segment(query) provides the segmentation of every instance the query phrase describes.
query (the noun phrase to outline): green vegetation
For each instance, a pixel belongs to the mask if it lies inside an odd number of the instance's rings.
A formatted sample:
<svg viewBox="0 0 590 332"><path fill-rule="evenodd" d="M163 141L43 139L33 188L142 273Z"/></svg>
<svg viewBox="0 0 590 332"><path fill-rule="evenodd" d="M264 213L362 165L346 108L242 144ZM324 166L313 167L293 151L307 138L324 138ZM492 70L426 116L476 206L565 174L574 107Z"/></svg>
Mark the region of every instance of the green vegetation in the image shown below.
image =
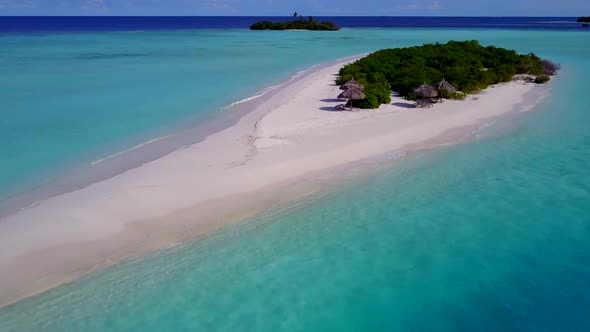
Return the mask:
<svg viewBox="0 0 590 332"><path fill-rule="evenodd" d="M542 83L548 81L550 75L554 75L559 67L550 61L544 60L532 53L523 55L513 51L492 46L485 47L480 45L477 41L469 41L463 42L451 41L445 44L429 44L415 47L380 50L341 68L339 73L338 84L342 84L353 78L363 84L365 88L366 100L355 101L355 105L361 108L378 108L381 103L390 103L390 94L392 90L409 99L416 98L410 94L416 88L425 83L433 86L444 78L460 92L445 97L453 99L462 99L467 94L475 92L497 83L511 81L516 74L528 74L538 76L537 83Z"/></svg>
<svg viewBox="0 0 590 332"><path fill-rule="evenodd" d="M548 82L550 79L551 78L547 75L543 74L538 76L534 79L534 83L538 84L542 84Z"/></svg>
<svg viewBox="0 0 590 332"><path fill-rule="evenodd" d="M577 22L582 23L590 23L590 16L588 17L579 17L577 20Z"/></svg>
<svg viewBox="0 0 590 332"><path fill-rule="evenodd" d="M303 30L314 30L335 31L341 29L335 23L326 21L322 22L314 20L312 16L307 19L301 18L300 15L300 19L284 22L279 22L265 21L257 22L251 25L250 30L286 30L290 29ZM295 15L298 13L294 13L294 17Z"/></svg>

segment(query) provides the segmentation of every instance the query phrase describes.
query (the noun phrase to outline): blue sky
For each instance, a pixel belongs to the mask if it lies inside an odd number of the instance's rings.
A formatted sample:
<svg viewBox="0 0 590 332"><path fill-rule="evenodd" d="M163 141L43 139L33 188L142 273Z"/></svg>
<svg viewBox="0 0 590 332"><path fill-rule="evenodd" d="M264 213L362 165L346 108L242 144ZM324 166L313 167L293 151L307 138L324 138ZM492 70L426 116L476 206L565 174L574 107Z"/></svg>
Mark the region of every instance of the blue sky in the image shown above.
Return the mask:
<svg viewBox="0 0 590 332"><path fill-rule="evenodd" d="M380 16L428 16L432 15L449 16L573 16L590 15L590 0L422 0L251 0L0 0L0 15L246 15L289 15L295 10L304 15L323 15L330 16L357 15Z"/></svg>

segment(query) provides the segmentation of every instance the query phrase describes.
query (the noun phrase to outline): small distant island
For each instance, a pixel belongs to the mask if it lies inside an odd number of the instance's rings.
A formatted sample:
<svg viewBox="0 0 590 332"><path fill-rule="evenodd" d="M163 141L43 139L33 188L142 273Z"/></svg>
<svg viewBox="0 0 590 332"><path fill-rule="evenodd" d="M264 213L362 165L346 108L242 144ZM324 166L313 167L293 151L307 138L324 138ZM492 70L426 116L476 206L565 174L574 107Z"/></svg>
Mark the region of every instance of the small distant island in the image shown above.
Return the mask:
<svg viewBox="0 0 590 332"><path fill-rule="evenodd" d="M582 26L585 27L589 27L590 20L590 16L586 17L579 17L577 20L577 22L582 23Z"/></svg>
<svg viewBox="0 0 590 332"><path fill-rule="evenodd" d="M324 31L335 31L341 28L334 23L327 21L317 21L311 16L307 19L304 18L296 12L292 15L299 18L291 21L281 22L263 21L257 22L251 25L250 30L301 30Z"/></svg>
<svg viewBox="0 0 590 332"><path fill-rule="evenodd" d="M377 108L382 104L390 104L392 90L409 100L427 97L462 99L467 95L484 89L491 85L519 79L540 84L549 81L551 76L555 75L560 66L548 60L544 60L532 53L520 54L515 51L491 46L484 47L477 41L450 41L445 44L426 44L422 46L380 50L341 68L336 83L342 85L348 82L359 83L363 98L351 102L358 108Z"/></svg>

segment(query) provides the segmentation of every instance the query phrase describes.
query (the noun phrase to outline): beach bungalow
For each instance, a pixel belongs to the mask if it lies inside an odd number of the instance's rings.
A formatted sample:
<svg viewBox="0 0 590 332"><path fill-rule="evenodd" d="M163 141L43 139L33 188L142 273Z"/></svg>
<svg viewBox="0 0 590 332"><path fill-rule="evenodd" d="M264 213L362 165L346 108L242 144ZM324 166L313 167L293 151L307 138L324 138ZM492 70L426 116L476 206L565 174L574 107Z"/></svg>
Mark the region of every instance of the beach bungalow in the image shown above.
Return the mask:
<svg viewBox="0 0 590 332"><path fill-rule="evenodd" d="M412 91L415 96L419 96L423 98L422 99L417 101L416 106L420 108L429 107L427 108L432 107L432 102L431 104L430 98L434 98L438 96L438 92L436 88L428 85L425 82L424 84Z"/></svg>
<svg viewBox="0 0 590 332"><path fill-rule="evenodd" d="M356 88L359 90L364 91L364 85L361 83L357 81L353 78L342 85L340 87L341 90L347 90L351 88Z"/></svg>
<svg viewBox="0 0 590 332"><path fill-rule="evenodd" d="M443 97L443 96L447 96L455 93L456 91L455 87L444 79L435 85L438 92L439 97L439 101L442 101Z"/></svg>
<svg viewBox="0 0 590 332"><path fill-rule="evenodd" d="M350 103L350 109L352 112L353 108L353 100L361 100L365 98L365 95L363 91L355 87L351 87L343 92L337 97L339 98L343 98L348 99L348 103Z"/></svg>

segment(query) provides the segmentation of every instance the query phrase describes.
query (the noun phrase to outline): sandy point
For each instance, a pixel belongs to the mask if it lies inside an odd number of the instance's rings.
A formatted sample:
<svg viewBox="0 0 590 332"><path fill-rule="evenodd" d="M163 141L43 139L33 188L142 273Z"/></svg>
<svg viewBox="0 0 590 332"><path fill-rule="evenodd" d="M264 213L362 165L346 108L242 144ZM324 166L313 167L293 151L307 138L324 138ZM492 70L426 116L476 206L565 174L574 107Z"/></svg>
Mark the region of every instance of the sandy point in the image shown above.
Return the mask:
<svg viewBox="0 0 590 332"><path fill-rule="evenodd" d="M296 186L313 174L321 174L360 160L417 147L423 142L431 143L450 130L478 125L484 120L517 110L535 86L518 81L495 86L463 101L447 101L428 109L416 109L406 100L395 96L391 103L376 110L340 111L334 107L344 101L335 98L341 92L334 82L337 72L350 59L318 68L283 86L237 121L234 125L209 136L204 140L114 177L72 192L50 198L0 220L0 307L129 258L194 238L234 221L254 215L277 204L321 189L322 185Z"/></svg>

